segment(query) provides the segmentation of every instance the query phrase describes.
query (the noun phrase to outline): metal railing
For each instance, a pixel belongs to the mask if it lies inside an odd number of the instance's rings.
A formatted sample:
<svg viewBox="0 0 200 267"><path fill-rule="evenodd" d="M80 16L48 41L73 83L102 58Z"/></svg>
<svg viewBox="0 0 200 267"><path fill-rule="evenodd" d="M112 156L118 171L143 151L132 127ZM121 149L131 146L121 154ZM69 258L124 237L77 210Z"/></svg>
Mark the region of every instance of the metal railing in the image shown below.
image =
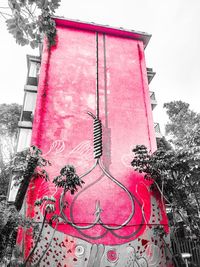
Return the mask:
<svg viewBox="0 0 200 267"><path fill-rule="evenodd" d="M182 238L174 236L175 237L171 238L171 244L174 257L176 257L177 264L174 265L177 267L186 267L184 266L193 267L200 267L200 244L195 240L191 238ZM183 253L187 253L191 254L191 257L188 258L186 263L182 256Z"/></svg>
<svg viewBox="0 0 200 267"><path fill-rule="evenodd" d="M156 94L152 91L149 91L150 95L150 98L152 110L157 106L157 101L155 95Z"/></svg>
<svg viewBox="0 0 200 267"><path fill-rule="evenodd" d="M154 123L154 127L156 138L161 138L164 136L162 136L159 123Z"/></svg>

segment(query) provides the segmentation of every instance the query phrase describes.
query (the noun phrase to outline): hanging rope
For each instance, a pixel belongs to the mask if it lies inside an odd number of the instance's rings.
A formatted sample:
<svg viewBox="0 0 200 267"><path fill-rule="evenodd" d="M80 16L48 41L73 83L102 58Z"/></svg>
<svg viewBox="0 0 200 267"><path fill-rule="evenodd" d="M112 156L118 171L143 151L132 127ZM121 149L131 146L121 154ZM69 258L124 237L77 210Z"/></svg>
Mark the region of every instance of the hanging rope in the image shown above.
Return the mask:
<svg viewBox="0 0 200 267"><path fill-rule="evenodd" d="M98 34L96 31L96 118L99 119L99 47Z"/></svg>
<svg viewBox="0 0 200 267"><path fill-rule="evenodd" d="M96 200L96 204L94 221L87 225L78 225L74 222L73 215L73 207L76 199L76 196L70 207L70 213L71 221L64 212L64 204L65 192L62 193L60 200L60 209L63 220L78 230L84 230L89 229L93 227L97 224L101 224L105 229L110 230L117 230L122 228L128 224L132 219L135 212L134 200L132 199L134 198L127 188L111 175L108 169L104 165L101 160L101 157L103 153L102 136L102 123L99 117L99 58L99 48L98 33L96 33L96 116L90 112L86 113L93 118L93 147L94 157L95 161L94 164L87 172L80 176L81 179L86 176L90 174L98 165L101 170L103 174L122 189L128 196L130 200L131 206L131 211L128 217L121 225L115 226L111 226L102 222L101 217L101 213L102 211L99 200ZM105 47L105 35L103 36L104 62L104 79L106 79L106 71L105 66L106 62ZM107 102L107 89L106 90L106 100ZM108 127L108 123L106 120L106 127ZM105 108L106 113L107 115L107 106ZM91 184L94 184L99 181L96 181ZM107 86L105 80L105 87Z"/></svg>
<svg viewBox="0 0 200 267"><path fill-rule="evenodd" d="M102 155L102 147L103 149L102 142L102 125L101 120L100 120L96 117L91 112L87 112L87 114L91 116L93 119L93 143L94 155L94 159L99 159Z"/></svg>

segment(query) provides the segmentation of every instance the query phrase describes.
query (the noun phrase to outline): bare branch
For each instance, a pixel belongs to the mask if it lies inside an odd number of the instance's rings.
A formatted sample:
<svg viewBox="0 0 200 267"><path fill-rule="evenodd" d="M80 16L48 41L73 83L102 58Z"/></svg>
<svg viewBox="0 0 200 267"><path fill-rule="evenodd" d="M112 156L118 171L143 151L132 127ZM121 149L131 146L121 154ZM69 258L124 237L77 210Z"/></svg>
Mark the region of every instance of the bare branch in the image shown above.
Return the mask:
<svg viewBox="0 0 200 267"><path fill-rule="evenodd" d="M12 15L5 12L0 11L0 13L5 19L8 19L5 16L9 16L9 17L12 17ZM4 16L4 15L6 15Z"/></svg>

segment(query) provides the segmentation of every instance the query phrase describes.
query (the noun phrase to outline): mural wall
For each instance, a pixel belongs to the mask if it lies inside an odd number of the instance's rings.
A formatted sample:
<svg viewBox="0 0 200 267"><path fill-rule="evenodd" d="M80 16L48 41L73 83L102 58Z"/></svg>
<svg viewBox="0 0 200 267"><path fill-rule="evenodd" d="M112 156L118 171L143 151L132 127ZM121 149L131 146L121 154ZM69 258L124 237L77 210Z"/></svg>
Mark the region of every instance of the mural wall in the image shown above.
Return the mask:
<svg viewBox="0 0 200 267"><path fill-rule="evenodd" d="M58 216L62 213L63 221L45 225L44 232L32 259L33 263L37 261L52 237L52 243L39 266L55 266L106 267L110 266L131 267L157 267L172 266L168 256L167 241L154 233L154 228L161 224L164 228L165 232L169 233L168 224L164 205L158 196L150 190L151 182L144 179L142 175L134 172L130 164L132 157L132 148L137 144L144 144L152 151L156 150L156 145L144 55L144 42L138 38L113 35L97 26L95 31L80 28L80 23L74 23L73 27L68 27L67 22L57 19L57 45L49 50L48 46L44 43L36 108L34 117L32 143L40 148L43 152L43 156L53 164L48 169L51 181L58 175L61 168L67 164L72 164L85 183L79 191L73 195L65 194L60 190L40 179L36 180L30 185L26 200L26 215L36 220L40 225L44 214L44 207L39 208L34 206L36 199L46 196L54 196L56 200L56 208L55 212ZM31 232L19 231L18 242L25 250L25 258L34 244Z"/></svg>

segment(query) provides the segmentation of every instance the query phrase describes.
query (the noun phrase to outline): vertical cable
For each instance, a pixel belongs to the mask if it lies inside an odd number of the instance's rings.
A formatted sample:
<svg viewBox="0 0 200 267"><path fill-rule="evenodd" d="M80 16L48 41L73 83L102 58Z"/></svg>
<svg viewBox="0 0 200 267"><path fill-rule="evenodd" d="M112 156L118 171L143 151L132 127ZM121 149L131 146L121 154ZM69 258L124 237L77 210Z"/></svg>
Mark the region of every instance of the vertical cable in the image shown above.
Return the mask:
<svg viewBox="0 0 200 267"><path fill-rule="evenodd" d="M103 37L103 46L104 64L104 100L105 118L105 126L104 130L105 142L105 161L104 163L107 170L108 170L111 163L111 130L108 126L108 98L107 81L107 69L106 52L106 36L104 32Z"/></svg>
<svg viewBox="0 0 200 267"><path fill-rule="evenodd" d="M96 32L96 118L99 119L99 56L98 41L98 32Z"/></svg>
<svg viewBox="0 0 200 267"><path fill-rule="evenodd" d="M105 111L105 127L108 127L108 120L107 116L108 114L107 99L107 73L106 66L107 68L106 64L107 66L106 62L107 64L106 59L106 43L105 34L103 34L103 42L104 58L104 82L105 98L105 107L104 105Z"/></svg>

